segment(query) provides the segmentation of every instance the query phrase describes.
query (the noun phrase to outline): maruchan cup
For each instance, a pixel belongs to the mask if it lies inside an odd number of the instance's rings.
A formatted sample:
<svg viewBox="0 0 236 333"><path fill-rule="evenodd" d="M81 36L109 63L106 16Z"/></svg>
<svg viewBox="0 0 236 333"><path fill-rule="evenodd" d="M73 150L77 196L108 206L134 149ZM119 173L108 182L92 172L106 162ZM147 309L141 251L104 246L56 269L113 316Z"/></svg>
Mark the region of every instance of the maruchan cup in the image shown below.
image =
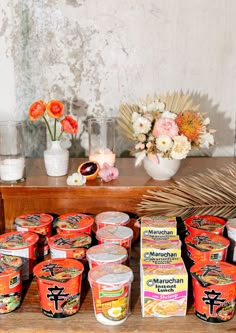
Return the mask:
<svg viewBox="0 0 236 333"><path fill-rule="evenodd" d="M204 232L211 232L213 233L222 235L226 224L226 221L223 219L215 216L209 215L198 215L194 216L191 216L184 221L185 224L190 235L200 235Z"/></svg>
<svg viewBox="0 0 236 333"><path fill-rule="evenodd" d="M111 244L99 244L101 245L96 245L91 247L87 252L87 257L90 269L95 267L99 265L110 264L125 264L127 260L128 256L127 250L123 247L121 245Z"/></svg>
<svg viewBox="0 0 236 333"><path fill-rule="evenodd" d="M11 312L18 308L20 306L22 293L22 281L21 272L23 263L23 259L20 257L2 254L0 254L0 314L3 314Z"/></svg>
<svg viewBox="0 0 236 333"><path fill-rule="evenodd" d="M22 270L22 279L25 280L29 279L33 272L33 267L35 266L37 255L37 244L39 237L37 234L30 232L24 232L16 231L14 232L5 233L0 235L0 253L20 257L24 259Z"/></svg>
<svg viewBox="0 0 236 333"><path fill-rule="evenodd" d="M86 253L88 249L91 245L92 240L90 235L81 233L76 235L76 236L72 233L70 234L63 235L59 234L53 236L49 239L49 243L51 256L53 258L68 258L80 260L86 259Z"/></svg>
<svg viewBox="0 0 236 333"><path fill-rule="evenodd" d="M79 311L80 305L82 273L84 268L82 263L76 260L67 258L65 259L59 258L57 259L52 259L41 262L34 267L34 275L36 276L42 312L45 315L52 318L64 318L75 314Z"/></svg>
<svg viewBox="0 0 236 333"><path fill-rule="evenodd" d="M52 215L44 213L31 213L33 214L28 214L19 216L15 219L14 223L16 226L16 230L19 231L26 232L28 231L36 233L39 237L38 244L38 256L44 256L48 254L49 249L48 242L48 238L51 237L52 231L52 225L53 219L54 219Z"/></svg>
<svg viewBox="0 0 236 333"><path fill-rule="evenodd" d="M189 257L193 262L202 261L225 261L227 256L227 251L230 243L228 239L220 235L212 233L207 232L197 236L190 235L185 238L185 242L187 249L187 253Z"/></svg>
<svg viewBox="0 0 236 333"><path fill-rule="evenodd" d="M192 277L194 297L194 308L196 316L203 321L214 323L221 323L226 322L233 318L235 311L236 281L236 268L234 265L224 262L214 262L197 262L190 270Z"/></svg>
<svg viewBox="0 0 236 333"><path fill-rule="evenodd" d="M119 226L117 225L125 226L129 224L130 218L128 214L122 212L114 211L107 211L96 215L95 217L95 221L97 228L98 229L102 228L106 226Z"/></svg>
<svg viewBox="0 0 236 333"><path fill-rule="evenodd" d="M97 321L105 325L118 325L123 323L127 318L129 314L131 286L133 279L133 274L132 270L128 267L124 265L120 264L113 264L109 265L103 265L97 266L93 268L89 271L88 278L92 291L93 299L94 311Z"/></svg>
<svg viewBox="0 0 236 333"><path fill-rule="evenodd" d="M78 234L79 233L86 233L90 235L92 234L92 227L94 223L94 219L92 216L84 214L76 213L72 213L68 214L60 215L53 224L58 234L63 234L74 233L74 235Z"/></svg>
<svg viewBox="0 0 236 333"><path fill-rule="evenodd" d="M131 228L124 226L107 226L97 230L96 235L96 239L98 240L98 244L117 244L122 246L127 249L128 253L129 257L130 256L132 240L133 236L133 231Z"/></svg>

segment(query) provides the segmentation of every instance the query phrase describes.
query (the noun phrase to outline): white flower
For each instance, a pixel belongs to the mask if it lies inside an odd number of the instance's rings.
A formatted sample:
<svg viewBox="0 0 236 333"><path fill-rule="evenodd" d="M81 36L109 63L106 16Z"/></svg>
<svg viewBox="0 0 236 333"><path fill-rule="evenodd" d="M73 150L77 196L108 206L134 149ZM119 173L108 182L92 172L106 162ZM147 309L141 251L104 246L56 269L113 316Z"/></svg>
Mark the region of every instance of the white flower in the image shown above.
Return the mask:
<svg viewBox="0 0 236 333"><path fill-rule="evenodd" d="M177 135L174 139L174 143L171 152L171 158L176 159L185 159L188 153L191 149L191 145L186 136L182 135L178 136Z"/></svg>
<svg viewBox="0 0 236 333"><path fill-rule="evenodd" d="M146 146L142 143L140 142L136 144L135 147L136 150L143 150L145 147Z"/></svg>
<svg viewBox="0 0 236 333"><path fill-rule="evenodd" d="M138 112L133 112L132 115L132 122L134 123L139 119L140 115Z"/></svg>
<svg viewBox="0 0 236 333"><path fill-rule="evenodd" d="M143 117L140 117L133 123L134 133L137 135L141 133L145 133L144 134L148 133L151 128L151 122L147 119Z"/></svg>
<svg viewBox="0 0 236 333"><path fill-rule="evenodd" d="M68 176L66 181L67 183L67 185L78 186L84 185L86 182L86 178L80 173L73 173L72 175Z"/></svg>
<svg viewBox="0 0 236 333"><path fill-rule="evenodd" d="M135 167L141 165L142 160L145 158L146 154L146 152L144 151L140 152L139 152L135 154L135 159L136 157L135 163Z"/></svg>
<svg viewBox="0 0 236 333"><path fill-rule="evenodd" d="M156 140L156 146L161 152L165 152L169 150L172 147L173 143L171 138L167 135L160 135Z"/></svg>
<svg viewBox="0 0 236 333"><path fill-rule="evenodd" d="M157 110L159 110L161 112L165 110L165 104L162 102L157 102L156 105Z"/></svg>
<svg viewBox="0 0 236 333"><path fill-rule="evenodd" d="M157 104L154 102L147 105L147 111L156 111L157 109Z"/></svg>
<svg viewBox="0 0 236 333"><path fill-rule="evenodd" d="M212 145L214 144L214 138L212 134L208 133L203 133L205 134L200 135L199 140L199 147L202 148L208 148Z"/></svg>
<svg viewBox="0 0 236 333"><path fill-rule="evenodd" d="M168 118L175 119L177 116L178 115L174 113L169 111L165 111L161 114L161 118Z"/></svg>
<svg viewBox="0 0 236 333"><path fill-rule="evenodd" d="M210 120L208 116L203 122L203 126L204 125L206 126L210 124Z"/></svg>

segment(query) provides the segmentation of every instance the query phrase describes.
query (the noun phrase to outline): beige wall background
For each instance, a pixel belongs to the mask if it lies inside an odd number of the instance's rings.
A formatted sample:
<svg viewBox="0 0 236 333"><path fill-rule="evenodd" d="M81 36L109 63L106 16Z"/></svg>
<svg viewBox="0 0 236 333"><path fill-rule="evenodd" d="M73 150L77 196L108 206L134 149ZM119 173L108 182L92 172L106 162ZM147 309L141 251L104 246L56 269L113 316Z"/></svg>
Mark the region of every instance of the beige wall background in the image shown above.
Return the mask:
<svg viewBox="0 0 236 333"><path fill-rule="evenodd" d="M189 92L202 111L207 112L211 120L211 126L217 130L215 137L216 145L208 151L198 151L197 155L228 156L235 156L236 98L236 45L235 40L236 22L235 18L236 8L236 0L17 0L5 0L0 2L0 120L10 119L27 120L27 111L30 104L37 99L59 98L64 101L68 110L78 117L80 128L77 145L74 149L79 156L86 151L88 137L86 123L88 117L101 115L117 117L120 103L135 103L145 96L157 92L178 91ZM45 133L41 126L27 124L26 137L27 154L31 156L41 155L45 144ZM118 135L117 140L117 153L121 154L131 145Z"/></svg>

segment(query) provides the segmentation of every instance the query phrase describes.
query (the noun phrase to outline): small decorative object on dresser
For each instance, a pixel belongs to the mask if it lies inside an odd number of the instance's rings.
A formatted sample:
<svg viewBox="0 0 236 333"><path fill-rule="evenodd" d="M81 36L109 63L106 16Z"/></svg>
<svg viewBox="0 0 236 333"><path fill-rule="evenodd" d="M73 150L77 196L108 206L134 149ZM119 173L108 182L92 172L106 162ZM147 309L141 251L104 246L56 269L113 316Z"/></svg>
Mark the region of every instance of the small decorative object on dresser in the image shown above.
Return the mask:
<svg viewBox="0 0 236 333"><path fill-rule="evenodd" d="M168 93L164 95L155 95L153 99L149 96L138 105L122 105L120 109L120 119L118 119L118 123L123 134L130 139L135 141L135 145L132 153L136 159L135 166L140 165L143 161L143 165L148 175L157 180L166 180L171 178L178 170L182 159L186 158L191 149L195 149L208 148L214 144L213 134L214 130L209 129L210 119L204 117L204 114L199 111L199 106L194 104L190 97L181 93Z"/></svg>
<svg viewBox="0 0 236 333"><path fill-rule="evenodd" d="M42 118L45 122L48 130L51 141L48 149L44 151L44 159L47 175L52 176L61 176L66 175L68 171L69 157L69 151L61 146L61 138L63 133L76 134L78 131L78 123L71 115L67 115L62 118L64 113L64 107L63 103L57 100L51 100L47 103L41 100L35 102L30 106L29 111L29 118L32 122ZM61 127L58 133L58 123L60 123Z"/></svg>

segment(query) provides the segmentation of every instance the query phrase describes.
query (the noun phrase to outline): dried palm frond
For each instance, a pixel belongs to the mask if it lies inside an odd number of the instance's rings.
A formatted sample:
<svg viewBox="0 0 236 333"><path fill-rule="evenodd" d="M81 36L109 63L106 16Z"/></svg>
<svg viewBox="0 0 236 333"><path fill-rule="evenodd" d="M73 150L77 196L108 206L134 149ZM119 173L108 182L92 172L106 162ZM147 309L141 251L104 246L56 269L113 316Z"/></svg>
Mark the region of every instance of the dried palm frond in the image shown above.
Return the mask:
<svg viewBox="0 0 236 333"><path fill-rule="evenodd" d="M179 216L183 219L193 215L211 215L220 216L227 219L236 215L236 164L230 164L229 166L218 170L207 170L206 173L200 173L194 176L183 178L176 182L172 185L167 187L161 187L156 190L147 191L138 207L139 214L156 215Z"/></svg>
<svg viewBox="0 0 236 333"><path fill-rule="evenodd" d="M175 92L171 93L167 92L168 93L157 95L159 94L155 94L153 98L149 95L144 99L140 101L143 104L148 105L158 100L164 103L166 107L166 110L173 112L177 114L184 111L189 110L194 111L192 112L197 112L199 108L199 105L194 105L193 101L190 95L179 92ZM131 140L134 140L132 122L132 115L134 111L138 112L140 106L136 104L131 105L127 104L122 104L119 111L120 116L117 120L118 126L119 124L119 129L122 135Z"/></svg>

